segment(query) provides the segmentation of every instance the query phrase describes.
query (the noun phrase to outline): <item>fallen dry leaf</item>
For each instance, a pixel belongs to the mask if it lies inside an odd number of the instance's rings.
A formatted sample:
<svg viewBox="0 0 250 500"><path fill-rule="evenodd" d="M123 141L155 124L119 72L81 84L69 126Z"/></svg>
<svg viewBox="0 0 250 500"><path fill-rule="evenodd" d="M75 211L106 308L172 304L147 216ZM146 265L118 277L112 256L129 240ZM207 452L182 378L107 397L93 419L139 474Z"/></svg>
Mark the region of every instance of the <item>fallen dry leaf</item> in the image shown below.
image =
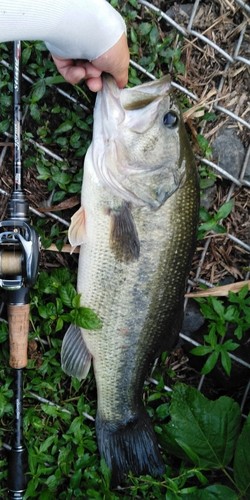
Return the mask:
<svg viewBox="0 0 250 500"><path fill-rule="evenodd" d="M192 298L204 297L213 296L226 296L228 295L230 291L234 293L240 291L242 287L247 286L250 291L250 280L245 280L247 281L242 281L233 283L226 285L211 288L204 290L199 291L197 292L189 293L185 294L185 297Z"/></svg>

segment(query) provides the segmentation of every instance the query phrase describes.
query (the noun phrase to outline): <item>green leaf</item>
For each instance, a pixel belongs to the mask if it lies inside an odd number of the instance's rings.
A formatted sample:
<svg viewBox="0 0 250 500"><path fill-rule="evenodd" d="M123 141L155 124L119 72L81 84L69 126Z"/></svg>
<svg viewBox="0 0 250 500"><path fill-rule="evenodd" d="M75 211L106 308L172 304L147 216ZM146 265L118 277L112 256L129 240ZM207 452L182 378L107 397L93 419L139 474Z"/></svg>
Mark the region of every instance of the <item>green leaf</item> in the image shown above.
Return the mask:
<svg viewBox="0 0 250 500"><path fill-rule="evenodd" d="M220 397L217 401L211 401L206 398L197 390L183 384L177 384L172 394L172 400L170 408L171 422L164 427L167 429L167 441L174 442L183 449L183 443L185 444L185 448L189 447L193 454L197 458L194 463L200 467L221 468L229 464L233 456L236 440L238 436L241 416L239 405L230 398L225 396Z"/></svg>
<svg viewBox="0 0 250 500"><path fill-rule="evenodd" d="M214 484L201 489L196 491L194 495L189 497L190 499L197 500L225 500L223 499L230 500L238 500L238 496L235 491L228 487L220 484Z"/></svg>
<svg viewBox="0 0 250 500"><path fill-rule="evenodd" d="M40 316L45 319L49 318L48 317L47 308L46 310L46 305L42 305L38 307L38 311Z"/></svg>
<svg viewBox="0 0 250 500"><path fill-rule="evenodd" d="M152 27L151 23L147 22L142 22L139 26L139 33L144 36L149 34L152 28Z"/></svg>
<svg viewBox="0 0 250 500"><path fill-rule="evenodd" d="M226 229L222 226L218 224L215 224L213 228L213 230L215 233L222 234L226 233Z"/></svg>
<svg viewBox="0 0 250 500"><path fill-rule="evenodd" d="M208 319L217 320L217 315L213 308L212 309L211 305L206 302L205 303L201 303L201 311L204 317Z"/></svg>
<svg viewBox="0 0 250 500"><path fill-rule="evenodd" d="M212 305L214 309L218 315L221 319L224 319L225 308L220 300L215 297L211 297L211 299Z"/></svg>
<svg viewBox="0 0 250 500"><path fill-rule="evenodd" d="M223 350L221 352L221 362L224 369L227 375L230 376L232 363L231 360L231 359L227 351Z"/></svg>
<svg viewBox="0 0 250 500"><path fill-rule="evenodd" d="M46 439L45 440L41 445L39 450L40 452L41 453L42 453L48 450L48 449L52 444L53 443L55 442L56 438L56 437L57 436L53 435L51 436L50 436Z"/></svg>
<svg viewBox="0 0 250 500"><path fill-rule="evenodd" d="M25 499L31 498L36 496L36 491L39 483L39 479L38 477L34 477L29 481L27 489L25 495Z"/></svg>
<svg viewBox="0 0 250 500"><path fill-rule="evenodd" d="M9 128L10 127L10 123L9 119L4 119L6 120L1 120L0 125L0 133L2 134L6 132Z"/></svg>
<svg viewBox="0 0 250 500"><path fill-rule="evenodd" d="M207 222L209 221L211 217L209 213L204 207L200 207L199 214L200 218L202 222Z"/></svg>
<svg viewBox="0 0 250 500"><path fill-rule="evenodd" d="M216 221L214 219L210 219L209 221L203 223L199 226L199 230L202 231L208 231L213 230L216 225Z"/></svg>
<svg viewBox="0 0 250 500"><path fill-rule="evenodd" d="M31 46L28 46L22 49L22 61L23 65L26 65L30 57L32 49Z"/></svg>
<svg viewBox="0 0 250 500"><path fill-rule="evenodd" d="M230 200L222 205L219 209L215 216L215 219L218 221L227 217L231 212L234 205L234 201L232 200Z"/></svg>
<svg viewBox="0 0 250 500"><path fill-rule="evenodd" d="M95 312L88 308L84 307L79 307L78 309L72 310L70 314L72 318L72 322L81 327L85 329L95 330L101 328L102 324Z"/></svg>
<svg viewBox="0 0 250 500"><path fill-rule="evenodd" d="M151 30L149 35L150 41L153 46L158 42L159 38L159 34L158 30L156 26L153 26Z"/></svg>
<svg viewBox="0 0 250 500"><path fill-rule="evenodd" d="M234 478L239 489L241 491L244 498L250 498L250 452L249 454L250 446L250 414L249 414L237 442L234 460Z"/></svg>
<svg viewBox="0 0 250 500"><path fill-rule="evenodd" d="M73 182L68 185L68 193L73 193L71 194L80 193L81 191L81 183Z"/></svg>
<svg viewBox="0 0 250 500"><path fill-rule="evenodd" d="M216 334L216 325L215 323L211 323L209 331L209 334L204 336L204 338L214 349L218 343L218 338Z"/></svg>
<svg viewBox="0 0 250 500"><path fill-rule="evenodd" d="M63 319L60 316L57 320L56 327L55 326L55 331L57 332L61 330L62 330L64 323Z"/></svg>
<svg viewBox="0 0 250 500"><path fill-rule="evenodd" d="M164 403L160 405L159 405L156 410L157 417L162 420L169 416L169 405L168 403Z"/></svg>
<svg viewBox="0 0 250 500"><path fill-rule="evenodd" d="M242 325L238 325L234 332L234 334L238 340L241 340L243 335L243 330ZM250 325L247 325L247 330L249 326Z"/></svg>
<svg viewBox="0 0 250 500"><path fill-rule="evenodd" d="M41 409L48 415L54 417L58 417L58 410L56 406L54 406L47 404L41 404Z"/></svg>
<svg viewBox="0 0 250 500"><path fill-rule="evenodd" d="M204 115L203 120L205 120L209 122L211 121L215 121L217 118L216 114L213 112L206 112Z"/></svg>
<svg viewBox="0 0 250 500"><path fill-rule="evenodd" d="M200 188L203 190L213 186L215 182L216 181L212 178L201 178L200 181Z"/></svg>
<svg viewBox="0 0 250 500"><path fill-rule="evenodd" d="M233 322L234 319L237 311L237 309L235 309L239 306L230 305L226 310L224 314L224 319L228 322Z"/></svg>
<svg viewBox="0 0 250 500"><path fill-rule="evenodd" d="M80 308L81 304L81 294L77 294L73 297L72 302L72 306L75 308Z"/></svg>
<svg viewBox="0 0 250 500"><path fill-rule="evenodd" d="M57 85L61 83L65 83L65 79L62 76L58 75L53 75L55 76L46 77L45 80L47 85Z"/></svg>
<svg viewBox="0 0 250 500"><path fill-rule="evenodd" d="M204 486L208 484L209 484L209 482L205 475L198 469L197 469L193 471L195 472L194 473L197 478L202 485Z"/></svg>
<svg viewBox="0 0 250 500"><path fill-rule="evenodd" d="M7 388L7 385L6 385L2 387L0 387L0 418L2 418L4 414L6 414L11 415L13 412L12 401L10 401L11 396L12 398L13 392Z"/></svg>
<svg viewBox="0 0 250 500"><path fill-rule="evenodd" d="M191 350L191 353L198 356L203 356L209 354L213 349L213 347L209 346L197 346Z"/></svg>
<svg viewBox="0 0 250 500"><path fill-rule="evenodd" d="M194 463L199 463L199 456L194 452L193 447L191 447L184 442L179 439L176 439L176 441L181 448L182 448L189 459Z"/></svg>
<svg viewBox="0 0 250 500"><path fill-rule="evenodd" d="M32 103L39 102L37 101L41 100L44 95L46 91L46 84L43 78L34 85L31 98L32 99Z"/></svg>
<svg viewBox="0 0 250 500"><path fill-rule="evenodd" d="M60 171L53 174L53 181L59 184L59 186L62 185L68 184L70 182L71 178L70 174L69 174L65 172Z"/></svg>
<svg viewBox="0 0 250 500"><path fill-rule="evenodd" d="M218 318L218 321L216 325L216 330L219 335L223 337L224 337L227 331L227 326L225 322L224 318Z"/></svg>
<svg viewBox="0 0 250 500"><path fill-rule="evenodd" d="M1 322L0 320L0 343L2 343L6 341L8 337L8 324L6 323L2 320Z"/></svg>
<svg viewBox="0 0 250 500"><path fill-rule="evenodd" d="M248 285L245 285L245 287L244 285L238 293L238 296L241 300L246 298L249 292L249 290ZM232 294L234 293L232 292L231 292Z"/></svg>
<svg viewBox="0 0 250 500"><path fill-rule="evenodd" d="M37 167L36 167L39 173L40 174L36 177L40 180L46 180L50 178L51 174L49 168L44 165L37 165Z"/></svg>
<svg viewBox="0 0 250 500"><path fill-rule="evenodd" d="M76 291L74 287L71 283L68 283L68 284L61 287L58 291L63 304L69 307L72 307L74 298L77 296Z"/></svg>
<svg viewBox="0 0 250 500"><path fill-rule="evenodd" d="M202 134L198 134L197 137L197 141L201 150L202 150L203 154L207 157L211 155L211 147L209 146L209 142Z"/></svg>
<svg viewBox="0 0 250 500"><path fill-rule="evenodd" d="M236 350L239 346L239 344L235 342L231 339L230 339L226 341L222 344L223 349L226 349L228 351L232 351Z"/></svg>
<svg viewBox="0 0 250 500"><path fill-rule="evenodd" d="M48 488L50 491L54 491L55 492L58 486L58 480L55 475L52 475L47 478L46 483L48 487Z"/></svg>
<svg viewBox="0 0 250 500"><path fill-rule="evenodd" d="M76 488L80 486L81 479L82 475L82 471L83 470L79 469L71 476L70 481L70 486L75 489Z"/></svg>
<svg viewBox="0 0 250 500"><path fill-rule="evenodd" d="M219 356L219 351L214 351L214 352L210 354L201 371L201 373L205 375L212 371L216 364L218 360Z"/></svg>
<svg viewBox="0 0 250 500"><path fill-rule="evenodd" d="M73 126L73 123L70 121L66 121L64 122L56 129L54 133L57 134L59 134L67 132L71 130Z"/></svg>

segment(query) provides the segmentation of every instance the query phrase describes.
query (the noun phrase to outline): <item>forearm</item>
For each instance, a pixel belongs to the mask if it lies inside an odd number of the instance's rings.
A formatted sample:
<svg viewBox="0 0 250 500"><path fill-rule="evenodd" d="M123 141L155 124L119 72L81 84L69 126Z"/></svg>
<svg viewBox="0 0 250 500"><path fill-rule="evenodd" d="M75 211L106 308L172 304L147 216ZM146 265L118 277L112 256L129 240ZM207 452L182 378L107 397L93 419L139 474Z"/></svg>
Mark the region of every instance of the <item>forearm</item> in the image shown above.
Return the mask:
<svg viewBox="0 0 250 500"><path fill-rule="evenodd" d="M41 40L45 41L50 51L55 55L63 58L82 59L94 60L105 52L117 42L126 29L125 24L121 17L106 0L8 0L0 0L0 42L18 40Z"/></svg>

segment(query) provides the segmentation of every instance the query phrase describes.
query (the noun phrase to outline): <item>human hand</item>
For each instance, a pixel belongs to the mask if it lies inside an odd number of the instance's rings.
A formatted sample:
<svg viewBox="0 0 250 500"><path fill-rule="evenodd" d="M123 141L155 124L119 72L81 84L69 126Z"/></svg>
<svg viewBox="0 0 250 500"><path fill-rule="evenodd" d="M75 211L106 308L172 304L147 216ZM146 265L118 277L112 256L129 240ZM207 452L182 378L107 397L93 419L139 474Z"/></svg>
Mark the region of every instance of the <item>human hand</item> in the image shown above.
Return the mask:
<svg viewBox="0 0 250 500"><path fill-rule="evenodd" d="M101 74L104 72L111 74L114 78L119 88L123 88L127 84L128 78L129 54L126 35L124 33L115 45L103 54L91 62L82 60L65 59L52 55L54 61L58 70L67 81L72 84L78 83L82 80L85 80L88 87L91 91L96 92L102 89L102 83Z"/></svg>

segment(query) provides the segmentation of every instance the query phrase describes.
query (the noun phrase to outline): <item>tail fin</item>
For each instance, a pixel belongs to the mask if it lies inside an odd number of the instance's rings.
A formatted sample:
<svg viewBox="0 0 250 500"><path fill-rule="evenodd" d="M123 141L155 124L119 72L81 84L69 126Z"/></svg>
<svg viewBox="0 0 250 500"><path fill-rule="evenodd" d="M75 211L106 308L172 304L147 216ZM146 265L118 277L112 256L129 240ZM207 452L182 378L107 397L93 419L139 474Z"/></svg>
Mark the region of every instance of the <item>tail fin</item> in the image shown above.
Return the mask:
<svg viewBox="0 0 250 500"><path fill-rule="evenodd" d="M148 416L146 410L142 409L138 415L129 421L114 422L110 421L105 421L97 416L96 421L96 431L99 450L101 455L105 460L112 473L112 487L116 486L123 483L128 473L131 472L136 476L148 474L154 477L161 476L164 472L165 468L160 453L155 434L152 428L152 425Z"/></svg>

